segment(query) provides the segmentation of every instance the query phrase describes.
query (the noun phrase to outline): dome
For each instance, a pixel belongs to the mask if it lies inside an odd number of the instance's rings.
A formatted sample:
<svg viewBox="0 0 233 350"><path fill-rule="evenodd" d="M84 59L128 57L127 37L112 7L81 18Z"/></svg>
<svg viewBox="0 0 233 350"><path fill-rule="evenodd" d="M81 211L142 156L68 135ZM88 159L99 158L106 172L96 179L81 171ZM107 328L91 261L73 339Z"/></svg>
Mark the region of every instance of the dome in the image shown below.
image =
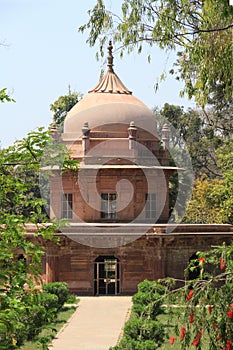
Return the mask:
<svg viewBox="0 0 233 350"><path fill-rule="evenodd" d="M64 134L70 138L72 134L77 137L77 134L80 134L84 123L88 123L90 129L104 130L111 125L124 124L128 129L130 122L134 121L135 126L143 129L154 134L156 131L156 123L152 111L141 101L132 95L132 92L128 90L114 71L113 66L112 46L110 41L108 49L109 50L108 61L108 70L101 80L93 89L89 91L88 95L75 105L68 113L65 119L64 126Z"/></svg>

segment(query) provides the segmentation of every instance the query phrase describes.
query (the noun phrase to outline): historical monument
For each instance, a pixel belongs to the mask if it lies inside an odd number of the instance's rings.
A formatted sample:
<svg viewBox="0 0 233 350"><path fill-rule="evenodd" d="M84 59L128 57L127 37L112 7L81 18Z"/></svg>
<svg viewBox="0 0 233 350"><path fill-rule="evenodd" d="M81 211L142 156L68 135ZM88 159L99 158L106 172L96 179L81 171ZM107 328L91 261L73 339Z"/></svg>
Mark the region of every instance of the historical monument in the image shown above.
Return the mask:
<svg viewBox="0 0 233 350"><path fill-rule="evenodd" d="M113 69L112 45L110 41L108 49L108 68L101 80L85 97L72 108L65 118L64 131L60 136L54 127L54 137L64 143L70 151L71 157L80 161L79 171L63 172L59 169L54 169L50 182L50 216L56 218L66 218L71 224L58 232L60 244L48 242L43 265L43 277L46 282L66 281L71 291L85 295L102 295L131 294L136 291L138 283L146 278L151 280L167 276L183 278L186 264L196 251L208 249L211 245L230 241L233 237L233 227L229 225L190 225L174 224L169 221L169 176L184 170L178 166L170 166L169 143L169 127L164 123L160 137L157 132L156 120L151 110L139 100L126 88ZM33 227L28 226L28 233L33 235Z"/></svg>

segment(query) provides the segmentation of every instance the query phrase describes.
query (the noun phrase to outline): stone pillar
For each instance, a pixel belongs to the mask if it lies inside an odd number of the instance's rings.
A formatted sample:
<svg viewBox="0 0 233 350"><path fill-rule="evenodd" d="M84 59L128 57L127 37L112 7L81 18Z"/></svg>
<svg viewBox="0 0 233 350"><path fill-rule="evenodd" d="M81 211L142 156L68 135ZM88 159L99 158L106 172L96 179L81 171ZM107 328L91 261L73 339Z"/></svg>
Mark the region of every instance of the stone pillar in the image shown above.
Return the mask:
<svg viewBox="0 0 233 350"><path fill-rule="evenodd" d="M155 266L154 271L154 278L155 280L159 278L165 278L166 276L166 250L164 247L163 238L159 238L155 241L157 241L157 243L155 247L154 258L154 262Z"/></svg>
<svg viewBox="0 0 233 350"><path fill-rule="evenodd" d="M169 146L169 142L170 130L168 124L164 124L162 129L162 133L163 149L165 151L167 151Z"/></svg>
<svg viewBox="0 0 233 350"><path fill-rule="evenodd" d="M89 127L88 122L85 122L82 129L82 147L84 154L89 151L90 145L90 131Z"/></svg>
<svg viewBox="0 0 233 350"><path fill-rule="evenodd" d="M130 125L128 129L129 139L129 149L131 150L135 150L136 146L136 142L135 142L137 138L137 128L136 128L133 120L132 122L131 120Z"/></svg>
<svg viewBox="0 0 233 350"><path fill-rule="evenodd" d="M170 129L168 125L169 124L164 124L162 130L162 139L163 153L163 157L162 164L164 165L168 165L169 163L169 143L170 133Z"/></svg>
<svg viewBox="0 0 233 350"><path fill-rule="evenodd" d="M50 255L49 252L46 255L46 283L54 282L58 281L59 272L58 269L59 264L58 263L58 256L54 255Z"/></svg>
<svg viewBox="0 0 233 350"><path fill-rule="evenodd" d="M54 170L53 172L53 176L50 177L50 218L55 218L59 219L61 218L62 210L62 196L63 192L62 183L62 176L60 172L61 171Z"/></svg>

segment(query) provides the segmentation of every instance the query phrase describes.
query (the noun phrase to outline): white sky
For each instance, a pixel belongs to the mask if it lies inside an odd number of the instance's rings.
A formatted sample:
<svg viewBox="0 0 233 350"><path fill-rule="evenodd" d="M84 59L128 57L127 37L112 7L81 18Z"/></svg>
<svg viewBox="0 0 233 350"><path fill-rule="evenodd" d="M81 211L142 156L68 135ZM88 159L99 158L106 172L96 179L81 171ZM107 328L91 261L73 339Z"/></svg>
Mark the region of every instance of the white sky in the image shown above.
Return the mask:
<svg viewBox="0 0 233 350"><path fill-rule="evenodd" d="M10 145L16 140L25 137L28 132L39 126L48 126L53 118L49 107L58 97L67 93L69 83L72 89L81 92L86 95L88 90L94 87L98 81L101 68L105 68L105 63L101 61L97 62L95 56L97 48L90 48L86 43L87 35L78 34L78 27L87 21L87 11L95 4L95 0L0 0L0 44L5 42L6 46L0 46L0 89L7 88L16 103L10 103L0 104L0 118L1 122L0 133L1 146L6 147ZM129 56L125 55L122 60L115 54L115 70L125 85L132 91L134 95L145 103L150 108L157 106L162 107L165 102L178 105L189 106L195 106L188 100L179 98L179 90L183 86L171 77L161 84L159 92L155 94L154 87L156 80L165 68L171 68L171 64L165 62L165 55L154 47L151 53L152 63L147 62L146 53L139 55L135 53Z"/></svg>

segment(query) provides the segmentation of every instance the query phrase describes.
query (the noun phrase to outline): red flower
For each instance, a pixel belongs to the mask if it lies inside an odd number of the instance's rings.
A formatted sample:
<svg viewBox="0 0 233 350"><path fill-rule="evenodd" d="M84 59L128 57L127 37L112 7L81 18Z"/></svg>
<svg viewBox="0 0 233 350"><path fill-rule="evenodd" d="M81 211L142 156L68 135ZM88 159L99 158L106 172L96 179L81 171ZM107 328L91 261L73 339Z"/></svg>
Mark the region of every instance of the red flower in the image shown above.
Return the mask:
<svg viewBox="0 0 233 350"><path fill-rule="evenodd" d="M202 264L205 262L205 258L204 257L200 257L202 258L199 258L199 263Z"/></svg>
<svg viewBox="0 0 233 350"><path fill-rule="evenodd" d="M233 308L233 301L230 305L231 308Z"/></svg>
<svg viewBox="0 0 233 350"><path fill-rule="evenodd" d="M172 345L173 345L176 339L176 337L170 337L170 339L169 343Z"/></svg>
<svg viewBox="0 0 233 350"><path fill-rule="evenodd" d="M210 304L208 307L208 312L211 313L212 311L212 306Z"/></svg>
<svg viewBox="0 0 233 350"><path fill-rule="evenodd" d="M197 346L199 345L202 334L202 333L199 332L196 336L192 343L192 345Z"/></svg>
<svg viewBox="0 0 233 350"><path fill-rule="evenodd" d="M187 293L186 301L187 301L191 300L192 296L193 296L194 292L193 290L189 290L188 295Z"/></svg>
<svg viewBox="0 0 233 350"><path fill-rule="evenodd" d="M192 312L190 313L189 322L192 323L194 322L194 313Z"/></svg>
<svg viewBox="0 0 233 350"><path fill-rule="evenodd" d="M226 343L226 347L223 347L222 350L232 350L232 341L231 340L227 340Z"/></svg>
<svg viewBox="0 0 233 350"><path fill-rule="evenodd" d="M220 268L221 270L225 270L226 268L226 263L224 259L222 258L220 258Z"/></svg>
<svg viewBox="0 0 233 350"><path fill-rule="evenodd" d="M229 319L233 319L233 310L228 310L227 313L227 315Z"/></svg>
<svg viewBox="0 0 233 350"><path fill-rule="evenodd" d="M232 350L232 341L231 340L227 340L226 343L226 350Z"/></svg>
<svg viewBox="0 0 233 350"><path fill-rule="evenodd" d="M214 322L213 327L215 330L217 328L217 324L218 323Z"/></svg>
<svg viewBox="0 0 233 350"><path fill-rule="evenodd" d="M183 326L180 330L180 339L183 340L185 336L186 330L185 326L184 328Z"/></svg>
<svg viewBox="0 0 233 350"><path fill-rule="evenodd" d="M221 336L218 334L217 333L216 340L217 341L221 340Z"/></svg>
<svg viewBox="0 0 233 350"><path fill-rule="evenodd" d="M194 339L194 342L193 340L192 345L197 346L199 345L199 340Z"/></svg>

